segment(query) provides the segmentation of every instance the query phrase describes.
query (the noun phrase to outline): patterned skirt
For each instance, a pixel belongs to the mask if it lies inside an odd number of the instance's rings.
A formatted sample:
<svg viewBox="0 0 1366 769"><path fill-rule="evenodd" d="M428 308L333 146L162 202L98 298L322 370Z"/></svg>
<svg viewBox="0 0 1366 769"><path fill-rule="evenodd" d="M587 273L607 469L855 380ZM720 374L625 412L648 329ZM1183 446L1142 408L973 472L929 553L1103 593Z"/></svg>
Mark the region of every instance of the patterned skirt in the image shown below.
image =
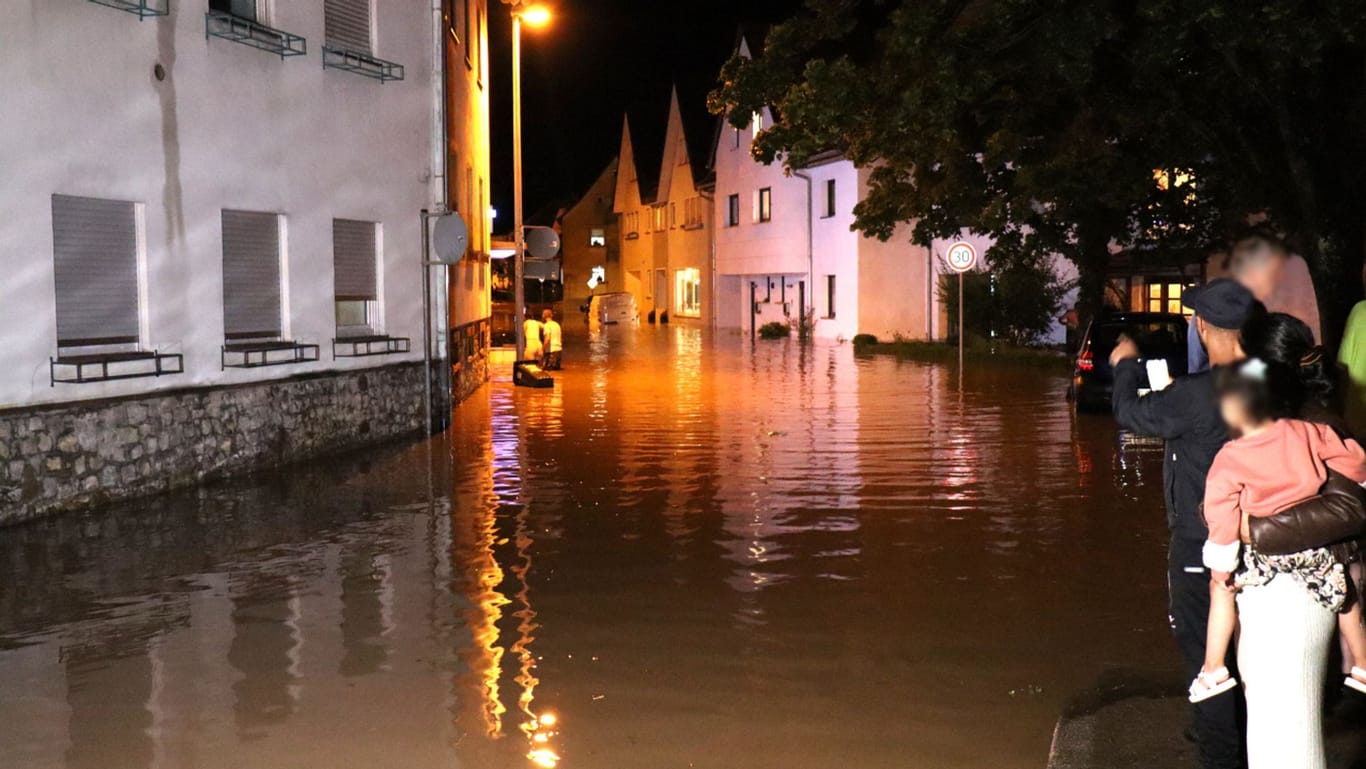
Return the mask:
<svg viewBox="0 0 1366 769"><path fill-rule="evenodd" d="M1235 581L1238 587L1266 585L1278 577L1286 577L1299 583L1322 607L1339 614L1345 607L1349 594L1347 570L1340 558L1327 548L1316 548L1288 555L1262 555L1246 544L1242 550L1243 568L1236 574Z"/></svg>

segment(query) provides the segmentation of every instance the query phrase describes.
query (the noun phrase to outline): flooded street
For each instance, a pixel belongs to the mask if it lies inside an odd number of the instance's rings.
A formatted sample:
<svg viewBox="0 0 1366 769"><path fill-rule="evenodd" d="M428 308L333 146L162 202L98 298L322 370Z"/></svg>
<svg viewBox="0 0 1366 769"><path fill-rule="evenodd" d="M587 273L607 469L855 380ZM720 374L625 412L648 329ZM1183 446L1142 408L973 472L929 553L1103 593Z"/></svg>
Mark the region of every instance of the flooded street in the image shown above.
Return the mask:
<svg viewBox="0 0 1366 769"><path fill-rule="evenodd" d="M525 390L497 380L456 410L452 432L430 442L381 449L102 511L0 530L0 767L309 767L470 767L800 769L1043 767L1055 719L1073 696L1110 679L1170 671L1177 659L1165 628L1165 539L1159 446L1121 442L1107 416L1074 417L1063 397L1067 379L1024 367L969 371L962 385L951 367L855 356L848 345L803 347L681 328L645 328L571 337L554 391Z"/></svg>

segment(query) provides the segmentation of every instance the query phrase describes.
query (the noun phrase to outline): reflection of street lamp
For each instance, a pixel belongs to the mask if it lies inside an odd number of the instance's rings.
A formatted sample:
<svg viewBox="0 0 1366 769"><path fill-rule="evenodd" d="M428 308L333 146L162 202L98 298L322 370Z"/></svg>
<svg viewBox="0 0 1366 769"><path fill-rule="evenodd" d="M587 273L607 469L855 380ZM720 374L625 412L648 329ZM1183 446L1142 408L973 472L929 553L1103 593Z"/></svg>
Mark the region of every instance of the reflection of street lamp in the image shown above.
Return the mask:
<svg viewBox="0 0 1366 769"><path fill-rule="evenodd" d="M514 285L514 323L516 335L516 360L523 360L526 350L525 321L525 242L523 230L521 131L521 83L520 46L521 26L523 22L533 27L545 26L550 20L550 12L546 7L524 0L503 0L510 8L512 16L512 75L514 190L514 236L515 242Z"/></svg>

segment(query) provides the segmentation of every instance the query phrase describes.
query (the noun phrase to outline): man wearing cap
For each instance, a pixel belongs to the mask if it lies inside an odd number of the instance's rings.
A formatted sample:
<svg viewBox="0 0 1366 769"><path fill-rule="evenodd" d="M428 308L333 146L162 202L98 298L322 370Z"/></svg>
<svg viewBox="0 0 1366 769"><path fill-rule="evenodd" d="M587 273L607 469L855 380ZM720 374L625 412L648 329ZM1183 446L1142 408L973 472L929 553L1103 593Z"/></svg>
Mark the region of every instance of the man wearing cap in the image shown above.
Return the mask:
<svg viewBox="0 0 1366 769"><path fill-rule="evenodd" d="M1126 337L1118 343L1110 359L1114 371L1113 412L1123 429L1165 439L1164 490L1171 539L1169 549L1169 619L1189 675L1194 678L1203 664L1209 604L1209 576L1202 563L1202 548L1208 533L1201 510L1207 474L1214 457L1229 438L1217 405L1212 371L1177 378L1167 389L1139 396L1143 370L1137 345ZM1240 328L1262 308L1247 288L1232 279L1219 279L1186 292L1182 302L1195 312L1192 321L1214 367L1235 363L1243 357L1239 342ZM1237 696L1209 699L1195 706L1195 725L1204 769L1237 769L1243 764Z"/></svg>

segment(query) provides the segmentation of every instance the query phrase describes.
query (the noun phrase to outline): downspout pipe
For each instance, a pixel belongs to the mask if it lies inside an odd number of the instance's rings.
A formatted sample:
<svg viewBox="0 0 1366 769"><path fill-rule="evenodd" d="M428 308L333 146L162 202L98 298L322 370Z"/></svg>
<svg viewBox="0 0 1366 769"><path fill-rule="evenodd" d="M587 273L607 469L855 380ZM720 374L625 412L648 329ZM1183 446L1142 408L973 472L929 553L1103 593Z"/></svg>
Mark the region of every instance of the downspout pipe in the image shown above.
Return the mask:
<svg viewBox="0 0 1366 769"><path fill-rule="evenodd" d="M717 326L718 313L716 308L717 300L716 294L717 272L716 260L717 246L716 231L714 225L714 217L715 193L704 190L699 190L699 196L708 203L705 207L707 220L705 224L706 230L709 234L708 244L709 252L709 283L707 296L710 318L709 325L714 328Z"/></svg>
<svg viewBox="0 0 1366 769"><path fill-rule="evenodd" d="M806 188L806 247L808 267L807 284L810 288L808 299L803 301L814 301L814 265L813 222L813 179L805 170L798 170L793 172L794 176L804 181ZM799 327L799 336L805 339L811 329L807 329L807 309L804 305L800 310Z"/></svg>
<svg viewBox="0 0 1366 769"><path fill-rule="evenodd" d="M420 243L421 247L424 363L424 384L426 427L428 434L435 434L443 430L446 424L446 418L437 418L434 408L433 360L443 360L443 355L433 355L433 340L447 338L442 332L442 325L448 317L444 302L433 302L431 272L433 265L430 254L430 220L447 212L447 144L449 140L449 119L446 101L447 95L447 49L445 35L444 0L432 0L433 38L432 62L433 70L433 106L430 198L434 208L421 210L419 216L422 228ZM446 295L446 273L443 266L441 290ZM433 334L433 322L438 326Z"/></svg>

